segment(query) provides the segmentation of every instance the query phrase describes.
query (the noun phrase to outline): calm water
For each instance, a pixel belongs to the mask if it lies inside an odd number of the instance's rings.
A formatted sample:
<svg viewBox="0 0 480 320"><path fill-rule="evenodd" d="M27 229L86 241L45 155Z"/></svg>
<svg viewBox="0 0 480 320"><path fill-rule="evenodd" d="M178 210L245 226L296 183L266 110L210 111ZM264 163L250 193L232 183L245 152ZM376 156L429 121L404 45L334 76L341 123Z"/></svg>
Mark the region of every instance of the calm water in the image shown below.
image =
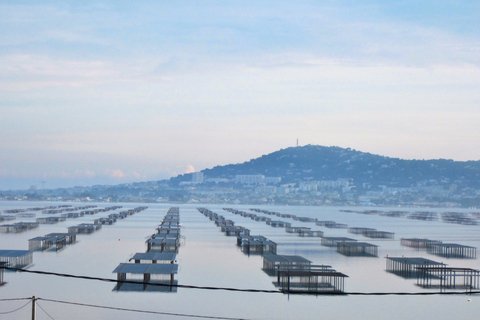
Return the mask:
<svg viewBox="0 0 480 320"><path fill-rule="evenodd" d="M427 238L480 247L480 226L467 226L444 223L440 221L424 221L340 212L341 208L361 211L367 208L242 206L226 205L201 205L251 230L251 235L262 235L278 243L278 254L298 254L318 264L327 264L349 276L345 282L345 292L427 292L415 285L415 280L408 280L385 272L385 256L418 256L447 263L451 267L466 267L480 269L479 259L446 259L399 245L401 237ZM6 285L0 287L0 299L30 297L34 295L42 298L116 307L195 315L252 319L480 319L480 296L308 296L185 289L179 288L176 293L149 292L113 292L113 283L30 274L5 272ZM180 205L183 242L177 257L179 268L176 278L181 285L186 285L275 290L272 278L262 271L262 257L244 255L236 246L236 237L226 237L215 224L196 210L198 205ZM120 262L126 262L135 252L146 252L145 240L151 235L172 204L146 204L150 208L88 235L77 235L77 243L57 253L36 251L31 269L107 278L117 277L112 272ZM343 236L379 245L378 257L346 257L327 247L320 246L320 238L303 238L287 233L281 228L273 228L265 224L224 211L222 206L247 211L251 207L345 223L352 227L368 227L395 233L395 240L378 240L348 233L346 229L330 229L283 218L294 226L305 226L324 231L326 236ZM54 319L132 319L193 319L190 317L142 314L69 305L43 301L38 304ZM64 221L54 225L41 225L37 229L17 234L0 234L0 249L28 249L28 239L54 232L67 232L67 227L83 223L91 223L96 218L105 216L118 210ZM55 205L54 203L0 202L0 209L40 207ZM25 319L30 317L30 306L10 314L0 315L0 319ZM0 313L13 310L24 305L27 301L0 302ZM37 309L37 319L50 319L41 309ZM123 210L138 207L144 204L121 204ZM474 210L460 210L432 209L432 211L479 212ZM9 222L31 221L35 218L18 218ZM100 209L111 205L97 204ZM401 209L409 212L423 209ZM392 208L378 208L387 211ZM43 216L37 211L37 217Z"/></svg>

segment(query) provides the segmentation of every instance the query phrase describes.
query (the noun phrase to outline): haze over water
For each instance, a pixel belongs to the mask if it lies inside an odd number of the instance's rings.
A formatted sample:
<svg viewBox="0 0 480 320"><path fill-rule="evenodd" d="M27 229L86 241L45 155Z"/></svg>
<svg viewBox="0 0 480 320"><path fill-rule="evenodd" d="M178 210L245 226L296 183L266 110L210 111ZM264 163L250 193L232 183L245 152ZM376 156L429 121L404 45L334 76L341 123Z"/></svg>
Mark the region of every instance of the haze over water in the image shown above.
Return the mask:
<svg viewBox="0 0 480 320"><path fill-rule="evenodd" d="M419 256L446 263L451 267L479 268L478 259L448 259L400 246L400 238L411 237L425 238L480 247L480 226L469 226L444 223L440 221L425 221L341 212L344 209L363 211L367 208L207 205L205 207L251 230L251 235L262 235L278 244L277 254L300 255L317 264L326 264L349 276L345 281L345 292L429 292L417 286L415 279L407 279L385 272L385 256ZM0 299L36 296L42 298L116 307L185 314L252 319L431 319L476 319L480 310L478 296L457 295L409 296L315 296L219 291L179 288L176 293L150 292L113 292L113 283L32 274L5 272L7 284L0 288ZM179 205L182 241L177 258L179 271L176 277L180 285L276 290L272 283L275 279L262 272L262 257L253 255L247 256L236 246L236 237L226 237L213 222L197 211L197 205L147 204L148 209L110 225L104 225L100 231L89 235L77 235L77 243L57 252L34 252L34 265L29 269L115 279L112 272L119 263L126 262L135 252L146 252L145 240L152 234L170 207ZM226 212L222 206L247 211L249 207L345 223L350 227L368 227L395 233L395 240L371 239L347 233L346 229L331 229L289 219L293 226L305 226L324 231L325 236L343 236L379 245L378 257L346 257L327 247L321 246L319 238L304 238L285 232L284 228L272 228L266 224ZM145 319L159 319L158 315L141 314L60 304L40 300L39 304L55 319L130 319L134 317ZM66 232L66 228L104 216L109 213L100 213L96 215L67 220L54 225L41 225L37 229L17 234L0 234L0 249L28 249L28 239L52 232ZM0 210L51 205L55 203L0 202ZM23 319L29 316L30 308L28 307L14 313L2 316L2 319ZM26 301L0 302L0 311L9 311L21 306ZM431 209L439 213L443 211L471 212L479 210L445 209ZM127 203L120 210L137 207L145 204ZM162 315L161 319L189 319L184 317ZM37 309L38 320L48 318L41 310ZM12 222L27 221L34 218L18 218ZM407 212L425 209L401 208ZM99 208L114 205L98 203ZM387 211L399 208L376 208Z"/></svg>

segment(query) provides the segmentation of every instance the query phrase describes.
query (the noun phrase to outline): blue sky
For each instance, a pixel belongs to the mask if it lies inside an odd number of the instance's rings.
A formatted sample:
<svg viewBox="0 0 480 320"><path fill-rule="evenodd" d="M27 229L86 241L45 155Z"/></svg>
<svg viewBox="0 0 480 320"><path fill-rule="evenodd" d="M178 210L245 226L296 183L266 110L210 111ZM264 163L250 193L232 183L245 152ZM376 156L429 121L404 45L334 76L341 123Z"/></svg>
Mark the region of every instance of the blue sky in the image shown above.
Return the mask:
<svg viewBox="0 0 480 320"><path fill-rule="evenodd" d="M344 147L386 156L410 159L429 159L480 160L480 5L478 1L438 1L184 1L178 2L142 1L135 3L128 1L1 1L0 9L0 189L27 188L46 180L45 187L122 183L163 179L185 172L245 161L289 146L311 144Z"/></svg>

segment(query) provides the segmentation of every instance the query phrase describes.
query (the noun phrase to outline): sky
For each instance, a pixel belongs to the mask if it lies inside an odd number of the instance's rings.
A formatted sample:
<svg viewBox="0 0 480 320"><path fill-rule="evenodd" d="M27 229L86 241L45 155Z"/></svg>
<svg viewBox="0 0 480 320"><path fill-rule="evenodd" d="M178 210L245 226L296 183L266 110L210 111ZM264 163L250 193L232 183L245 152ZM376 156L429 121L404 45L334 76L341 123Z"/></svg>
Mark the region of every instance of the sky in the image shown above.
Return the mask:
<svg viewBox="0 0 480 320"><path fill-rule="evenodd" d="M0 190L26 189L32 186L50 188L124 183L165 179L180 174L233 163L241 163L284 148L300 145L338 146L390 157L408 159L429 159L480 160L480 1L414 1L151 1L63 1L0 1Z"/></svg>

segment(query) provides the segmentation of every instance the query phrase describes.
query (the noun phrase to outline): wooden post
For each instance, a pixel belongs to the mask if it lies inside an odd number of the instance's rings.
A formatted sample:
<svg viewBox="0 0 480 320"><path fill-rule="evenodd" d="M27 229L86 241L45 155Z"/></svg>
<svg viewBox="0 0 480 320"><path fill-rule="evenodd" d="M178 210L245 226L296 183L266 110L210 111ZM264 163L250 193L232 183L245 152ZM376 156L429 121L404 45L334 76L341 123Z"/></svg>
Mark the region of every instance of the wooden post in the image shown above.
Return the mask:
<svg viewBox="0 0 480 320"><path fill-rule="evenodd" d="M32 296L32 320L36 320L36 297L34 296Z"/></svg>

